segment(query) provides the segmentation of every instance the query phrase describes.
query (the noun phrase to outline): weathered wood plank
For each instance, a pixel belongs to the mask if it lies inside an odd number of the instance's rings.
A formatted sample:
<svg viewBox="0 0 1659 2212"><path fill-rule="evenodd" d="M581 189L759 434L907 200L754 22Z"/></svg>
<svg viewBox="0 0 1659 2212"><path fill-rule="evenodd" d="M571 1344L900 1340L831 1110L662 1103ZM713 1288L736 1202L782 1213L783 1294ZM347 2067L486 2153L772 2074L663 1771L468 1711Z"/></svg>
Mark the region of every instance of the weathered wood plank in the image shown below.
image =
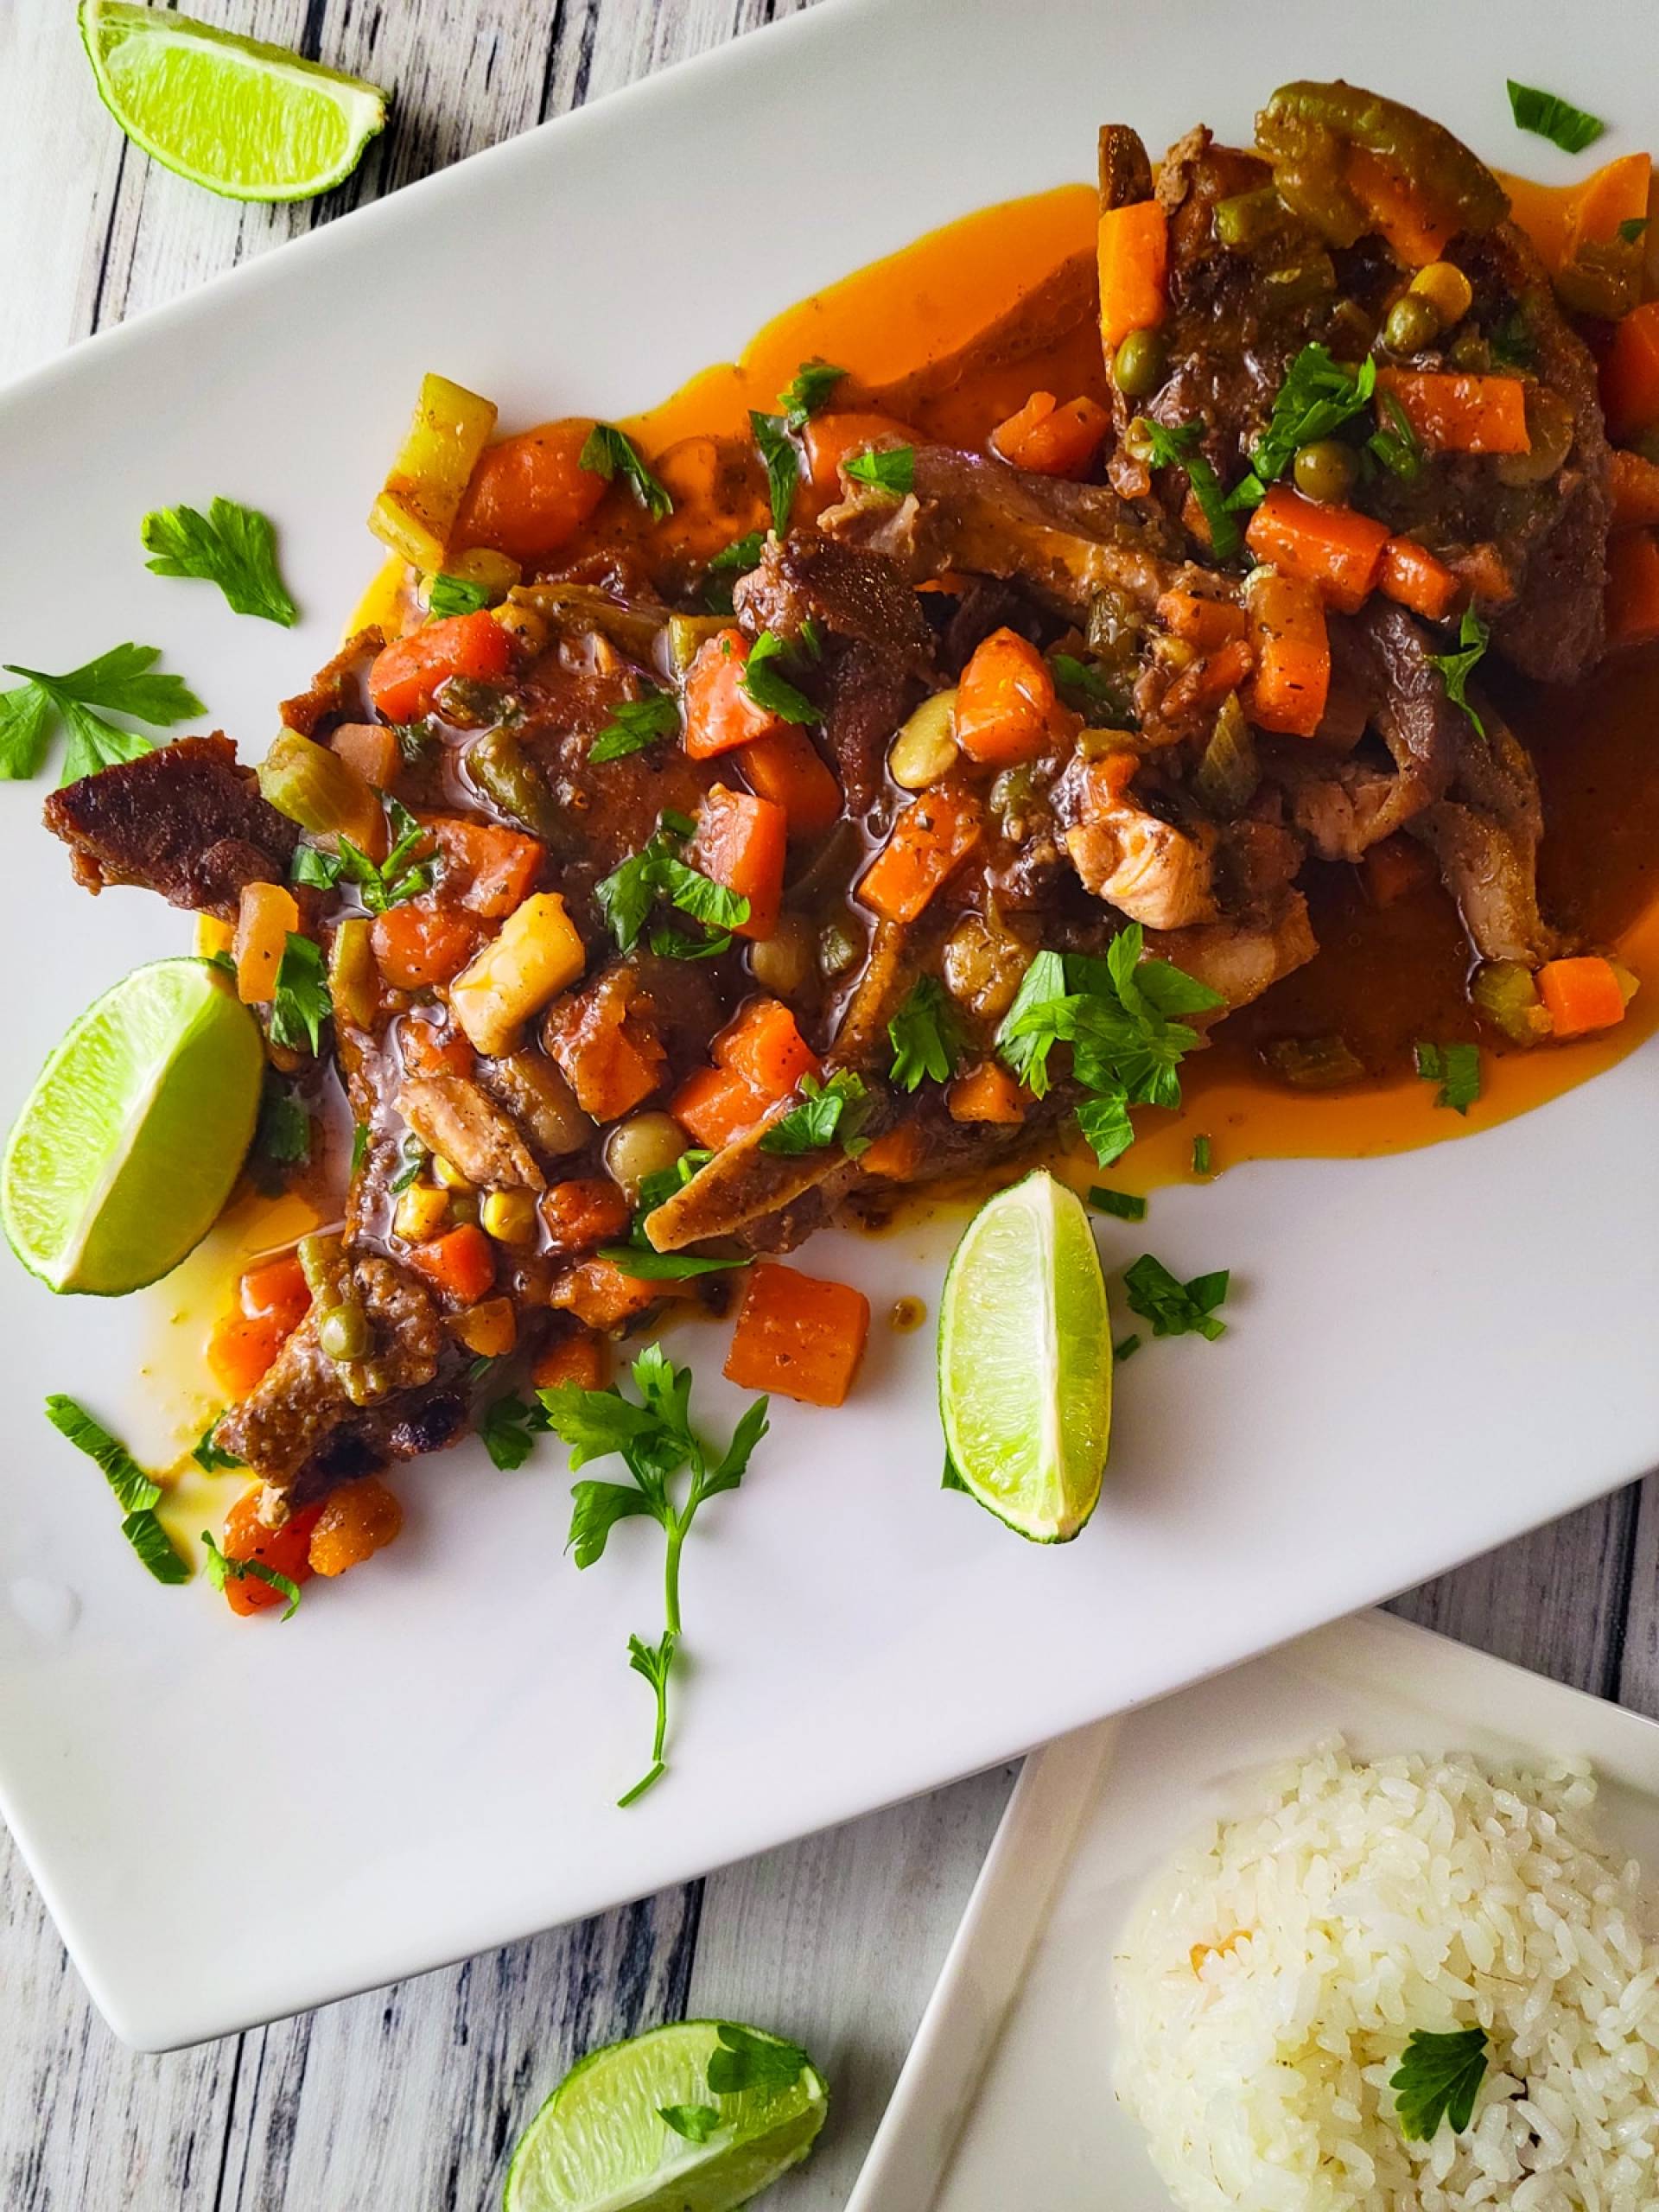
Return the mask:
<svg viewBox="0 0 1659 2212"><path fill-rule="evenodd" d="M1617 1683L1612 1693L1619 1702L1654 1717L1659 1717L1659 1478L1649 1478L1640 1488L1640 1503L1632 1541L1628 1597L1622 1620L1623 1634Z"/></svg>
<svg viewBox="0 0 1659 2212"><path fill-rule="evenodd" d="M836 2212L846 2202L1012 1788L1017 1768L1007 1765L715 1874L709 1880L687 2009L693 2017L732 2017L789 2034L810 2050L833 2087L830 2121L814 2158L766 2200L778 2212Z"/></svg>

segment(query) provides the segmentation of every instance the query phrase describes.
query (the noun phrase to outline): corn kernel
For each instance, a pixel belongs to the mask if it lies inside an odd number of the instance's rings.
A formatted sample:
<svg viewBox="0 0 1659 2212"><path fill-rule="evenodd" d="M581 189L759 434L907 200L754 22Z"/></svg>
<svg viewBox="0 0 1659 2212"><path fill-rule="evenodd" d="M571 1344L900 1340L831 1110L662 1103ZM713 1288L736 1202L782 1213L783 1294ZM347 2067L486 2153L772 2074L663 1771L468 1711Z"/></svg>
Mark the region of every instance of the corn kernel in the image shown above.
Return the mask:
<svg viewBox="0 0 1659 2212"><path fill-rule="evenodd" d="M448 1209L448 1193L430 1185L417 1184L407 1187L398 1197L394 1212L393 1229L397 1236L413 1243L423 1243L436 1234L445 1218Z"/></svg>
<svg viewBox="0 0 1659 2212"><path fill-rule="evenodd" d="M431 1163L431 1171L436 1181L447 1191L467 1192L472 1187L467 1179L455 1165L444 1156L434 1154Z"/></svg>
<svg viewBox="0 0 1659 2212"><path fill-rule="evenodd" d="M537 1217L534 1196L529 1191L515 1190L492 1191L483 1198L480 1213L480 1224L487 1235L497 1241L510 1245L528 1243L535 1235Z"/></svg>
<svg viewBox="0 0 1659 2212"><path fill-rule="evenodd" d="M1469 278L1454 264L1446 261L1436 261L1420 270L1413 277L1408 289L1427 298L1440 317L1442 327L1448 329L1466 316L1472 302L1472 289Z"/></svg>

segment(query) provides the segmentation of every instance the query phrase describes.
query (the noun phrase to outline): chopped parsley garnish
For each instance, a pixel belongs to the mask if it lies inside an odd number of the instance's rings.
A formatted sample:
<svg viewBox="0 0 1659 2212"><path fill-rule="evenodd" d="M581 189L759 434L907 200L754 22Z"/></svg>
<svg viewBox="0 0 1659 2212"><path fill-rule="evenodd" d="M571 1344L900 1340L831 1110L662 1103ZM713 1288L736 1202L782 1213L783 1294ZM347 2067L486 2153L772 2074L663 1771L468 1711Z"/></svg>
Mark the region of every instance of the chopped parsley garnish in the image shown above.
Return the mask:
<svg viewBox="0 0 1659 2212"><path fill-rule="evenodd" d="M1104 714L1114 727L1128 726L1130 720L1126 696L1096 664L1071 653L1055 651L1048 656L1050 669L1063 702L1075 711L1097 717Z"/></svg>
<svg viewBox="0 0 1659 2212"><path fill-rule="evenodd" d="M339 836L340 873L356 885L367 912L378 915L432 888L436 863L429 849L422 855L421 850L431 835L397 798L389 797L385 804L396 839L383 862L376 864L346 836Z"/></svg>
<svg viewBox="0 0 1659 2212"><path fill-rule="evenodd" d="M1264 498L1267 487L1284 475L1300 447L1329 436L1370 404L1376 387L1376 365L1369 356L1354 368L1334 360L1325 345L1306 345L1288 368L1275 399L1267 429L1251 450L1252 468L1230 494L1228 505L1234 508L1254 507Z"/></svg>
<svg viewBox="0 0 1659 2212"><path fill-rule="evenodd" d="M399 1166L389 1179L388 1188L394 1194L400 1193L413 1185L420 1177L429 1155L425 1144L411 1133L404 1137L399 1149Z"/></svg>
<svg viewBox="0 0 1659 2212"><path fill-rule="evenodd" d="M682 1629L678 1571L683 1541L699 1509L709 1498L739 1486L755 1447L766 1432L768 1400L753 1400L739 1421L726 1451L718 1457L690 1423L690 1372L669 1362L658 1344L652 1344L632 1364L637 1401L615 1388L588 1389L571 1382L538 1393L550 1427L569 1446L572 1470L613 1453L623 1459L633 1486L589 1480L575 1484L569 1542L582 1569L601 1558L612 1529L625 1517L648 1516L658 1522L667 1540L665 1625L660 1642L650 1646L637 1636L629 1639L630 1667L645 1679L654 1693L655 1724L651 1766L644 1777L619 1801L623 1806L636 1801L664 1775L670 1676ZM690 1480L680 1499L671 1486L675 1477L689 1468Z"/></svg>
<svg viewBox="0 0 1659 2212"><path fill-rule="evenodd" d="M300 1609L301 1590L295 1580L259 1560L224 1554L207 1529L201 1530L200 1538L207 1548L206 1572L213 1588L222 1593L230 1580L256 1580L276 1592L287 1600L280 1618L286 1623Z"/></svg>
<svg viewBox="0 0 1659 2212"><path fill-rule="evenodd" d="M367 1124L356 1122L353 1125L353 1139L348 1173L353 1179L360 1171L366 1158L370 1135Z"/></svg>
<svg viewBox="0 0 1659 2212"><path fill-rule="evenodd" d="M94 1460L102 1471L123 1513L122 1533L149 1572L156 1580L175 1586L190 1580L190 1568L176 1551L154 1510L162 1494L160 1486L137 1464L124 1446L73 1399L60 1393L47 1397L44 1407L48 1421L69 1443Z"/></svg>
<svg viewBox="0 0 1659 2212"><path fill-rule="evenodd" d="M767 476L773 529L780 537L787 531L790 514L799 479L799 460L783 417L751 410L749 416L752 432Z"/></svg>
<svg viewBox="0 0 1659 2212"><path fill-rule="evenodd" d="M1649 219L1644 216L1624 219L1617 226L1617 235L1621 243L1634 244L1641 240L1649 226Z"/></svg>
<svg viewBox="0 0 1659 2212"><path fill-rule="evenodd" d="M801 1079L799 1103L766 1128L758 1141L760 1150L776 1154L796 1155L837 1144L850 1159L868 1147L860 1133L874 1103L861 1078L853 1071L842 1069L823 1082L809 1073Z"/></svg>
<svg viewBox="0 0 1659 2212"><path fill-rule="evenodd" d="M238 1456L224 1450L214 1440L214 1433L222 1416L222 1411L210 1418L190 1455L200 1468L208 1473L237 1469L245 1465Z"/></svg>
<svg viewBox="0 0 1659 2212"><path fill-rule="evenodd" d="M267 1070L250 1157L250 1173L257 1185L270 1194L282 1191L288 1179L283 1171L308 1160L312 1140L312 1118L293 1091L273 1071Z"/></svg>
<svg viewBox="0 0 1659 2212"><path fill-rule="evenodd" d="M716 2095L734 2094L750 2090L773 2094L791 2088L810 2062L805 2050L784 2038L760 2035L734 2023L721 2023L717 2029L718 2049L710 2056L707 2069L708 2088Z"/></svg>
<svg viewBox="0 0 1659 2212"><path fill-rule="evenodd" d="M1138 1332L1131 1332L1114 1343L1112 1349L1115 1361L1121 1363L1131 1358L1141 1347L1143 1340Z"/></svg>
<svg viewBox="0 0 1659 2212"><path fill-rule="evenodd" d="M435 620L479 612L489 605L491 594L486 588L468 579L442 573L432 575L428 594L429 615Z"/></svg>
<svg viewBox="0 0 1659 2212"><path fill-rule="evenodd" d="M835 386L849 373L844 369L818 359L801 364L792 379L779 395L778 404L789 430L799 432L809 419L823 407Z"/></svg>
<svg viewBox="0 0 1659 2212"><path fill-rule="evenodd" d="M1226 1325L1216 1317L1216 1310L1229 1294L1230 1270L1213 1271L1183 1283L1150 1254L1143 1255L1124 1272L1124 1281L1130 1308L1152 1324L1154 1338L1198 1332L1211 1342L1225 1332Z"/></svg>
<svg viewBox="0 0 1659 2212"><path fill-rule="evenodd" d="M291 627L298 612L283 584L276 560L274 528L266 515L232 501L215 497L206 516L185 505L146 514L141 528L143 547L153 557L145 564L151 572L162 575L204 580L217 584L232 611Z"/></svg>
<svg viewBox="0 0 1659 2212"><path fill-rule="evenodd" d="M658 2116L669 2128L685 2139L697 2145L707 2143L722 2125L717 2107L703 2104L688 2105L682 2104L658 2107Z"/></svg>
<svg viewBox="0 0 1659 2212"><path fill-rule="evenodd" d="M1192 1172L1196 1178L1209 1178L1213 1173L1212 1147L1211 1138L1206 1135L1199 1134L1193 1138L1192 1152Z"/></svg>
<svg viewBox="0 0 1659 2212"><path fill-rule="evenodd" d="M1401 2133L1408 2140L1427 2141L1437 2133L1443 2120L1449 2120L1454 2134L1463 2132L1470 2125L1478 2089L1488 2069L1486 2031L1478 2026L1443 2035L1414 2030L1409 2037L1399 2068L1390 2079Z"/></svg>
<svg viewBox="0 0 1659 2212"><path fill-rule="evenodd" d="M511 1394L496 1400L484 1411L479 1423L479 1434L493 1465L500 1471L512 1471L522 1466L533 1451L537 1436L550 1428L549 1419L539 1403L531 1404Z"/></svg>
<svg viewBox="0 0 1659 2212"><path fill-rule="evenodd" d="M681 858L679 848L696 827L687 817L665 811L650 842L595 886L594 896L623 952L632 949L653 906L660 899L714 931L728 934L749 919L749 901L701 874ZM678 951L677 957L699 957L697 948Z"/></svg>
<svg viewBox="0 0 1659 2212"><path fill-rule="evenodd" d="M321 1027L333 1012L321 952L315 944L302 933L289 931L278 971L270 1014L270 1033L273 1042L293 1050L307 1050L315 1056L321 1051Z"/></svg>
<svg viewBox="0 0 1659 2212"><path fill-rule="evenodd" d="M1507 88L1514 121L1519 129L1546 138L1564 151L1573 155L1583 150L1603 134L1606 127L1602 120L1567 102L1558 95L1508 79Z"/></svg>
<svg viewBox="0 0 1659 2212"><path fill-rule="evenodd" d="M27 779L40 772L54 728L61 722L67 736L60 783L69 783L154 749L155 740L138 732L122 728L105 718L111 712L162 728L206 711L191 689L176 675L150 673L161 649L129 642L62 676L52 676L17 664L4 664L4 671L26 680L0 692L0 779Z"/></svg>
<svg viewBox="0 0 1659 2212"><path fill-rule="evenodd" d="M597 423L582 448L578 465L611 483L620 473L638 501L657 521L664 518L674 510L671 494L644 459L632 438L610 424Z"/></svg>
<svg viewBox="0 0 1659 2212"><path fill-rule="evenodd" d="M1487 651L1490 635L1487 626L1471 607L1464 611L1459 629L1459 652L1427 657L1430 664L1440 673L1447 698L1465 712L1478 735L1484 736L1484 724L1477 710L1466 700L1467 680Z"/></svg>
<svg viewBox="0 0 1659 2212"><path fill-rule="evenodd" d="M1465 1116L1481 1094L1480 1051L1476 1044L1465 1042L1441 1045L1421 1041L1413 1047L1416 1073L1426 1081L1438 1084L1435 1106L1450 1109Z"/></svg>
<svg viewBox="0 0 1659 2212"><path fill-rule="evenodd" d="M675 699L666 691L652 687L639 698L619 702L591 744L588 755L590 763L601 764L640 751L677 733L680 726L680 712Z"/></svg>
<svg viewBox="0 0 1659 2212"><path fill-rule="evenodd" d="M810 724L822 720L820 710L798 689L784 677L775 664L788 656L789 649L783 639L770 629L763 630L750 648L741 678L741 687L753 704L782 719L797 724Z"/></svg>
<svg viewBox="0 0 1659 2212"><path fill-rule="evenodd" d="M1512 307L1488 334L1488 342L1494 363L1502 367L1526 371L1536 365L1536 348L1522 309L1519 305Z"/></svg>
<svg viewBox="0 0 1659 2212"><path fill-rule="evenodd" d="M1365 450L1402 481L1413 480L1421 472L1423 465L1423 450L1414 428L1396 395L1390 391L1382 394L1382 407L1388 418L1388 427L1379 427L1367 441Z"/></svg>
<svg viewBox="0 0 1659 2212"><path fill-rule="evenodd" d="M895 1084L912 1093L927 1079L943 1084L955 1073L967 1044L963 1027L939 981L925 975L919 978L888 1024L888 1035L894 1052L889 1076Z"/></svg>
<svg viewBox="0 0 1659 2212"><path fill-rule="evenodd" d="M749 573L760 562L765 542L764 534L757 530L734 541L709 560L704 589L705 602L713 613L729 614L734 610L731 578Z"/></svg>
<svg viewBox="0 0 1659 2212"><path fill-rule="evenodd" d="M890 495L903 498L913 490L915 466L915 447L906 445L863 450L844 462L844 474L851 480L866 484Z"/></svg>
<svg viewBox="0 0 1659 2212"><path fill-rule="evenodd" d="M1141 416L1131 424L1128 442L1129 450L1154 467L1178 467L1184 470L1210 532L1211 550L1216 558L1224 560L1237 553L1242 542L1241 531L1230 507L1239 503L1236 494L1231 500L1224 493L1213 467L1200 450L1204 426L1198 421L1171 426Z"/></svg>
<svg viewBox="0 0 1659 2212"><path fill-rule="evenodd" d="M345 870L346 863L340 855L302 838L296 845L289 869L289 882L321 889L335 887Z"/></svg>
<svg viewBox="0 0 1659 2212"><path fill-rule="evenodd" d="M1087 1194L1088 1204L1100 1212L1127 1221L1138 1222L1145 1218L1147 1209L1146 1198L1102 1186L1091 1186Z"/></svg>
<svg viewBox="0 0 1659 2212"><path fill-rule="evenodd" d="M674 1165L645 1178L640 1184L627 1244L601 1247L599 1255L636 1280L684 1280L747 1264L747 1257L711 1257L683 1253L658 1253L652 1245L644 1226L648 1217L681 1189L715 1156L711 1150L694 1147L683 1154Z"/></svg>
<svg viewBox="0 0 1659 2212"><path fill-rule="evenodd" d="M1135 923L1115 938L1104 958L1044 950L1033 962L996 1035L997 1052L1012 1073L1040 1097L1050 1088L1049 1058L1057 1043L1070 1046L1073 1076L1089 1095L1077 1109L1077 1122L1103 1166L1110 1166L1134 1141L1128 1108L1138 1103L1173 1108L1180 1103L1179 1062L1198 1041L1196 1032L1177 1017L1221 1005L1220 996L1184 970L1161 961L1142 959L1144 931Z"/></svg>

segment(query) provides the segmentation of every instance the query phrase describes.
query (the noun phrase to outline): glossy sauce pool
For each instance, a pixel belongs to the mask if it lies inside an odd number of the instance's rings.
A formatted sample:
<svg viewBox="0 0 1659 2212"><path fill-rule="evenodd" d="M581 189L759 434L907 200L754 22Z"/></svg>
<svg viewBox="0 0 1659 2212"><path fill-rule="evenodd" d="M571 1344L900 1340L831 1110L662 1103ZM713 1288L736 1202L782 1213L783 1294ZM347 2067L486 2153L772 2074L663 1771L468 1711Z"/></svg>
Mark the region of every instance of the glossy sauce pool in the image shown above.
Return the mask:
<svg viewBox="0 0 1659 2212"><path fill-rule="evenodd" d="M1312 864L1304 875L1321 949L1314 961L1228 1022L1182 1069L1186 1103L1177 1115L1137 1109L1138 1142L1110 1176L1122 1187L1138 1190L1191 1177L1192 1136L1210 1135L1216 1173L1249 1158L1376 1155L1443 1141L1513 1116L1564 1091L1623 1057L1659 1025L1659 652L1618 659L1568 693L1496 679L1493 689L1540 764L1547 825L1540 869L1545 911L1593 943L1618 947L1644 983L1622 1027L1603 1038L1527 1052L1484 1046L1483 1094L1465 1119L1433 1104L1433 1087L1406 1072L1332 1093L1298 1094L1268 1077L1257 1052L1272 1037L1345 1033L1368 1062L1405 1069L1413 1039L1446 1041L1477 1034L1465 992L1470 952L1452 902L1437 887L1381 912L1364 901L1355 870ZM675 488L674 541L702 559L765 518L733 512L707 489L699 441L747 437L750 408L769 411L802 361L823 358L843 367L925 436L976 447L1035 389L1103 396L1103 372L1092 317L1091 275L1096 200L1091 187L1072 186L986 210L934 232L791 308L760 332L738 361L704 370L664 402L625 424ZM256 1205L245 1209L168 1282L166 1373L189 1359L192 1435L213 1402L197 1349L226 1303L226 1276L256 1251L292 1239L294 1227ZM392 561L375 581L352 625L399 627L409 608L403 565ZM1517 189L1517 213L1544 232L1560 222L1557 195L1526 185ZM613 494L599 512L594 535L612 540L634 524L625 501ZM1085 1155L1078 1178L1099 1178Z"/></svg>

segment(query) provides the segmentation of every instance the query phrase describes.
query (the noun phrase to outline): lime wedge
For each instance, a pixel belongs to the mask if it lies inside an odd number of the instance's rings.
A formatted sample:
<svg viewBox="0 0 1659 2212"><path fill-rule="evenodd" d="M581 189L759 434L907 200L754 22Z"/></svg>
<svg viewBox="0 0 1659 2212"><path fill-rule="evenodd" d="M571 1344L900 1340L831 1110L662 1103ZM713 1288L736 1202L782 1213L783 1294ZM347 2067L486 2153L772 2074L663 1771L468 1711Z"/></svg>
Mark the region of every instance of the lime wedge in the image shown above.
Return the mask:
<svg viewBox="0 0 1659 2212"><path fill-rule="evenodd" d="M960 1480L993 1514L1033 1541L1054 1542L1072 1539L1088 1521L1098 1500L1110 1430L1113 1355L1103 1278L1087 1213L1079 1198L1044 1171L988 1199L970 1223L952 1259L942 1294L938 1355L941 1413L948 1448Z"/></svg>
<svg viewBox="0 0 1659 2212"><path fill-rule="evenodd" d="M386 96L378 87L308 61L286 48L237 35L177 13L110 0L79 0L79 27L101 98L127 136L160 162L211 190L239 200L271 201L308 199L340 183L356 167L367 142L385 126Z"/></svg>
<svg viewBox="0 0 1659 2212"><path fill-rule="evenodd" d="M137 969L86 1009L53 1052L10 1135L0 1163L0 1220L18 1258L54 1291L118 1295L167 1274L207 1234L227 1198L252 1135L261 1091L264 1057L258 1027L218 965L173 957Z"/></svg>
<svg viewBox="0 0 1659 2212"><path fill-rule="evenodd" d="M806 2157L825 2117L829 2095L823 2077L808 2063L791 2084L713 2095L706 2086L709 2059L719 2048L720 2022L700 2020L673 2024L594 2052L577 2064L552 2093L514 2151L505 2189L505 2212L733 2212ZM687 2107L716 2111L719 2120L702 2144L688 2139L662 2120L662 2110Z"/></svg>

